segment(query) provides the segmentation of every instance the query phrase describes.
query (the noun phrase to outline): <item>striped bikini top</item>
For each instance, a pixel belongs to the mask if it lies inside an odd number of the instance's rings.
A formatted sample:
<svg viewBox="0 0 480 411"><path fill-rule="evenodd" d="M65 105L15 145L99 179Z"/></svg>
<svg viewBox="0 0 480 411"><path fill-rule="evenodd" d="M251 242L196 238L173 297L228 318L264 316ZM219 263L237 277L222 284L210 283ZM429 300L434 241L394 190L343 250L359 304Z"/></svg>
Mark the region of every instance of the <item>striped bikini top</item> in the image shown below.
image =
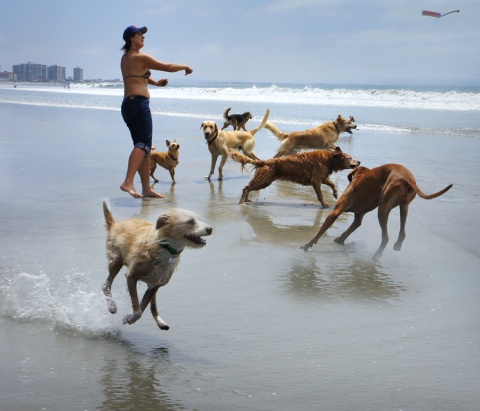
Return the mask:
<svg viewBox="0 0 480 411"><path fill-rule="evenodd" d="M124 80L128 78L133 78L133 77L137 78L141 78L148 79L151 77L151 73L150 69L147 69L145 73L142 75L132 75L124 77Z"/></svg>

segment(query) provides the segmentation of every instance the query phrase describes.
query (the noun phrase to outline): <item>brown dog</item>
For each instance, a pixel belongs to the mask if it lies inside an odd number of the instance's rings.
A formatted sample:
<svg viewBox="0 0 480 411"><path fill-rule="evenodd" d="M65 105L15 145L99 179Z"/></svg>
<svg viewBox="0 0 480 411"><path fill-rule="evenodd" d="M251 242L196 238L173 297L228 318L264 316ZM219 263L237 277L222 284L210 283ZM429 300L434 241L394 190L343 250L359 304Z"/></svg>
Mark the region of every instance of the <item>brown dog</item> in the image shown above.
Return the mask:
<svg viewBox="0 0 480 411"><path fill-rule="evenodd" d="M185 247L198 248L205 246L206 242L203 237L211 234L213 229L205 223L201 222L196 214L188 210L172 209L159 216L155 225L146 220L136 219L127 219L116 222L105 201L103 209L108 233L106 247L109 275L102 288L106 298L109 311L114 314L118 311L111 292L112 283L122 266L127 266L126 278L133 309L133 314L125 315L123 323L133 324L141 317L144 310L150 304L151 312L159 328L167 331L169 327L158 314L156 302L156 294L159 288L167 284L180 261L180 254ZM137 292L137 281L144 281L148 287L140 304Z"/></svg>
<svg viewBox="0 0 480 411"><path fill-rule="evenodd" d="M150 156L150 175L154 180L156 182L160 181L154 177L154 173L157 167L157 164L169 171L174 185L176 184L175 175L175 167L178 165L179 161L178 161L180 145L174 139L173 143L166 139L166 144L168 148L168 152L151 151ZM156 149L153 147L151 148L154 150Z"/></svg>
<svg viewBox="0 0 480 411"><path fill-rule="evenodd" d="M229 115L230 107L227 107L223 114L223 117L225 121L222 130L223 130L229 126L233 126L234 130L242 130L247 131L245 125L249 119L253 119L253 115L249 112L245 112L242 114L233 114Z"/></svg>
<svg viewBox="0 0 480 411"><path fill-rule="evenodd" d="M445 193L451 188L452 184L437 193L426 195L418 187L412 173L402 165L394 164L388 164L371 169L364 167L357 167L348 176L350 183L338 200L333 211L329 214L321 227L312 239L301 247L306 251L313 246L326 231L343 212L351 212L355 213L354 221L348 229L334 240L340 244L344 244L345 239L360 226L364 215L378 207L378 217L382 232L382 240L380 245L373 258L380 257L389 240L387 226L389 214L392 209L398 206L400 207L400 229L399 236L394 246L394 250L399 251L406 236L405 227L410 202L415 198L416 194L425 199L433 199Z"/></svg>
<svg viewBox="0 0 480 411"><path fill-rule="evenodd" d="M360 165L359 161L353 159L349 154L343 153L338 146L335 151L323 150L294 154L289 156L261 161L252 160L236 151L232 150L231 155L234 160L242 164L243 168L247 163L253 165L255 169L255 173L252 179L244 189L240 200L240 204L249 201L248 196L251 191L256 191L268 187L274 180L280 180L292 182L307 186L311 185L314 189L320 202L324 208L328 207L323 198L321 190L321 183L326 184L332 188L334 197L337 198L337 190L335 184L328 178L332 173L341 170L352 169Z"/></svg>
<svg viewBox="0 0 480 411"><path fill-rule="evenodd" d="M265 128L271 131L282 143L278 151L274 157L279 157L291 154L300 149L335 149L335 144L342 132L346 132L352 134L351 130L358 128L352 115L349 120L346 119L339 114L336 120L327 122L314 128L305 130L288 133L282 132L271 122L267 122Z"/></svg>
<svg viewBox="0 0 480 411"><path fill-rule="evenodd" d="M203 130L204 137L208 144L208 148L211 154L211 166L209 175L204 178L209 180L213 174L218 156L223 156L218 169L219 175L219 180L223 180L223 168L228 158L231 149L241 149L247 157L258 160L254 152L255 144L254 134L264 127L268 119L270 111L267 109L265 116L259 126L250 131L228 131L218 130L217 124L213 121L205 121L200 125Z"/></svg>

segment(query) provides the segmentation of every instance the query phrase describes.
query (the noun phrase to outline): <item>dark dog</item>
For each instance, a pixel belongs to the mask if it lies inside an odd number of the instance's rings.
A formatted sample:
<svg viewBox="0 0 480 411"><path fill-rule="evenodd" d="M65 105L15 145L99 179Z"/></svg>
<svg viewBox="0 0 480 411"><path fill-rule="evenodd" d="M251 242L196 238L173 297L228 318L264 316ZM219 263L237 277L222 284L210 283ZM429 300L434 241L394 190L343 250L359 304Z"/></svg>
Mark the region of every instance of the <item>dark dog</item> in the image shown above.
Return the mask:
<svg viewBox="0 0 480 411"><path fill-rule="evenodd" d="M213 229L201 221L196 214L188 210L176 209L171 209L159 216L155 225L146 220L138 219L127 219L116 222L105 201L103 209L108 233L106 247L108 262L109 275L102 288L107 300L108 308L111 313L115 314L117 310L111 291L112 282L123 266L127 266L126 278L133 309L133 314L125 315L123 323L134 324L140 317L150 303L151 312L159 328L165 330L170 328L158 314L156 302L156 293L160 287L166 285L169 281L180 261L180 254L185 247L198 248L205 246L206 242L203 237L211 234ZM138 298L137 287L138 280L146 283L148 287L140 303Z"/></svg>
<svg viewBox="0 0 480 411"><path fill-rule="evenodd" d="M245 126L248 120L253 118L253 115L249 112L245 112L242 114L230 114L229 116L230 107L227 107L223 114L224 121L225 119L224 125L221 130L223 130L229 126L233 126L234 131L244 129L242 130L247 131Z"/></svg>
<svg viewBox="0 0 480 411"><path fill-rule="evenodd" d="M324 208L328 207L323 198L321 190L321 183L326 184L332 188L334 197L337 198L337 190L335 184L328 178L332 173L341 170L352 169L360 165L359 161L353 159L349 154L343 153L338 146L335 151L325 150L318 150L310 152L300 153L284 157L265 160L253 160L234 150L231 151L231 157L237 162L241 163L243 168L247 163L253 165L255 169L255 173L252 179L244 189L240 201L240 205L247 201L250 191L256 191L268 187L274 180L282 180L296 183L307 186L311 185L314 189L320 202Z"/></svg>
<svg viewBox="0 0 480 411"><path fill-rule="evenodd" d="M301 131L297 131L288 133L282 132L271 122L267 122L265 128L271 131L282 143L278 151L274 157L279 157L291 154L300 149L335 149L335 144L342 132L346 132L352 134L351 130L358 128L352 115L348 120L340 115L336 119L325 123L314 128Z"/></svg>
<svg viewBox="0 0 480 411"><path fill-rule="evenodd" d="M398 206L400 207L400 229L399 236L394 246L394 250L399 251L406 236L405 227L410 202L415 198L416 194L425 199L433 199L445 193L451 188L452 184L437 193L426 195L418 187L412 173L402 165L394 164L387 164L371 169L364 167L357 167L348 176L350 183L338 200L333 211L329 214L321 227L312 239L301 247L306 251L313 246L326 231L343 212L351 212L355 213L354 221L348 229L334 241L340 244L344 244L345 239L360 226L364 215L378 207L378 217L382 232L382 240L380 245L373 258L380 257L389 240L387 226L389 214L392 209Z"/></svg>
<svg viewBox="0 0 480 411"><path fill-rule="evenodd" d="M173 143L166 139L166 144L168 148L168 152L162 152L154 151L155 149L153 146L150 155L150 175L154 180L156 182L160 181L154 177L154 173L157 167L157 164L169 171L172 179L173 184L176 184L175 175L175 167L178 165L179 161L178 161L180 145L174 139Z"/></svg>

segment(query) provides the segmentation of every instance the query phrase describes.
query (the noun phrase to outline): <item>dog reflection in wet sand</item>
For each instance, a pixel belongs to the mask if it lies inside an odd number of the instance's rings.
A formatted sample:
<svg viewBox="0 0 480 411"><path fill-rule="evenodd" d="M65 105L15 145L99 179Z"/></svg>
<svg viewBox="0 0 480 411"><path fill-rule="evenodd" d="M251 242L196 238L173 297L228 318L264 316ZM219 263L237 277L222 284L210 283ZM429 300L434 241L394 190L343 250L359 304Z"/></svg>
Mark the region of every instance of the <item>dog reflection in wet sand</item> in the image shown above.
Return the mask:
<svg viewBox="0 0 480 411"><path fill-rule="evenodd" d="M109 275L102 288L106 298L109 311L114 315L117 311L117 307L113 299L111 291L112 282L123 266L127 267L126 279L133 310L133 314L128 314L123 318L123 323L132 324L139 320L149 303L151 312L159 328L163 330L169 330L167 323L159 316L156 303L156 294L159 288L167 284L178 265L180 260L180 254L186 247L195 248L200 248L206 245L204 237L212 234L213 228L202 222L196 214L188 210L176 209L171 209L160 215L157 220L155 225L148 221L134 218L117 221L116 222L106 202L103 202L103 209L107 231L106 252L108 260ZM148 287L140 303L136 287L138 281L145 282Z"/></svg>
<svg viewBox="0 0 480 411"><path fill-rule="evenodd" d="M402 165L396 164L387 164L371 169L364 167L357 167L348 176L350 183L338 200L333 211L329 214L321 227L312 239L300 248L306 251L312 247L343 212L351 212L355 214L354 220L349 228L333 241L343 245L346 238L360 226L364 215L378 207L378 218L382 233L382 241L373 258L380 258L389 240L387 228L388 218L392 209L398 206L400 210L400 230L398 238L393 248L397 251L401 250L402 244L406 236L405 227L409 205L417 195L425 199L433 199L447 192L452 187L452 183L441 191L428 195L423 193L419 188L412 173Z"/></svg>

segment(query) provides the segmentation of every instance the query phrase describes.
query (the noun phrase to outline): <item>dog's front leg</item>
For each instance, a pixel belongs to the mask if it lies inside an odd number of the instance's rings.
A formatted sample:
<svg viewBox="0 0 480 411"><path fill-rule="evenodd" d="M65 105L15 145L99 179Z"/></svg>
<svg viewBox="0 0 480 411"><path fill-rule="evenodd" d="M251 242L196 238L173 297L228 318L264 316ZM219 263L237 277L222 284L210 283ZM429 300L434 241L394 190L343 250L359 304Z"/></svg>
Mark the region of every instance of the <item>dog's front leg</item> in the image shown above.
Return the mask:
<svg viewBox="0 0 480 411"><path fill-rule="evenodd" d="M157 308L156 299L156 293L158 289L158 287L157 287L154 292L151 300L150 307L152 315L156 322L159 328L163 330L169 330L169 325L159 316Z"/></svg>
<svg viewBox="0 0 480 411"><path fill-rule="evenodd" d="M204 177L206 179L210 180L211 177L214 173L214 171L218 156L217 154L212 154L211 159L211 166L210 170L209 175Z"/></svg>
<svg viewBox="0 0 480 411"><path fill-rule="evenodd" d="M218 170L219 174L218 180L222 180L223 178L223 168L228 158L229 154L227 153L225 154L223 154L222 157Z"/></svg>
<svg viewBox="0 0 480 411"><path fill-rule="evenodd" d="M327 178L324 183L332 188L333 195L336 200L338 197L338 193L336 187L336 186L333 181L332 181L328 178Z"/></svg>
<svg viewBox="0 0 480 411"><path fill-rule="evenodd" d="M132 324L136 322L142 315L142 311L139 303L137 289L137 279L127 273L127 283L128 289L131 299L133 311L133 314L127 314L123 319L123 324Z"/></svg>
<svg viewBox="0 0 480 411"><path fill-rule="evenodd" d="M323 208L327 208L330 206L324 201L323 196L321 189L321 183L314 182L313 184L312 184L317 196L317 198L322 205Z"/></svg>
<svg viewBox="0 0 480 411"><path fill-rule="evenodd" d="M175 169L171 169L170 171L169 169L171 177L173 182L172 184L176 184L175 175Z"/></svg>

